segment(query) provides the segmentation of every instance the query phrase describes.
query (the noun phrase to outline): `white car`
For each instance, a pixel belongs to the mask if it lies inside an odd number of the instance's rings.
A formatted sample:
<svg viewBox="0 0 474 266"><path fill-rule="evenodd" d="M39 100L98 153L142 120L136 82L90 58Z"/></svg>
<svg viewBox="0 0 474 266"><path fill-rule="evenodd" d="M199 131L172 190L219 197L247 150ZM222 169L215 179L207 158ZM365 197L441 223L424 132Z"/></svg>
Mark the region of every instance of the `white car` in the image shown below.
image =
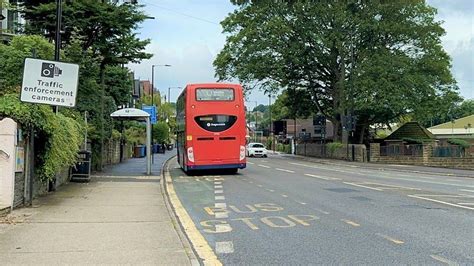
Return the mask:
<svg viewBox="0 0 474 266"><path fill-rule="evenodd" d="M267 150L263 144L261 143L249 143L247 146L247 156L250 157L267 157Z"/></svg>

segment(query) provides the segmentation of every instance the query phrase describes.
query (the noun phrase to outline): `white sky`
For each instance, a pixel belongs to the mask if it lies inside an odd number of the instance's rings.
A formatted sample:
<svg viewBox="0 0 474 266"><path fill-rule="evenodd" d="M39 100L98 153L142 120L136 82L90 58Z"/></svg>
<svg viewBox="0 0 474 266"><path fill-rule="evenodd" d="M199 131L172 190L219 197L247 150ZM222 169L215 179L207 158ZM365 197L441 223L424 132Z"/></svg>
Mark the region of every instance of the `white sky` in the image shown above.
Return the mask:
<svg viewBox="0 0 474 266"><path fill-rule="evenodd" d="M162 91L167 93L169 87L183 86L188 83L195 82L211 82L216 80L212 63L222 47L224 46L225 40L220 23L234 8L229 0L139 0L139 3L145 5L144 9L147 15L155 17L155 19L146 21L139 30L141 38L151 38L151 44L147 47L147 51L154 54L153 58L136 65L130 65L131 69L135 71L136 78L151 80L151 64L169 64L173 67L155 67L155 87ZM438 9L437 19L442 21L447 34L442 38L443 45L452 58L452 70L460 88L461 95L467 99L474 99L474 0L428 0L428 3ZM249 97L249 105L253 106L256 102L268 105L268 97L261 92L253 92ZM171 101L175 101L180 91L179 89L171 89Z"/></svg>

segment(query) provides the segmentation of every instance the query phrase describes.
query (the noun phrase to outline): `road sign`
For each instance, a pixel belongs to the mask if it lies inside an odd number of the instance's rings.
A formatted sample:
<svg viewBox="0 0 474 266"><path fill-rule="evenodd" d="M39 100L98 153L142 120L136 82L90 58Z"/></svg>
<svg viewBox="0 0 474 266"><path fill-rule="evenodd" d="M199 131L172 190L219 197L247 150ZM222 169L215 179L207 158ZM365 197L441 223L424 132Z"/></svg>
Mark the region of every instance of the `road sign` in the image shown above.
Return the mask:
<svg viewBox="0 0 474 266"><path fill-rule="evenodd" d="M53 105L57 106L74 107L76 103L76 99L79 73L79 66L74 64L52 61L30 58L26 58L24 66L23 79L21 91L21 101L25 102L45 104Z"/></svg>
<svg viewBox="0 0 474 266"><path fill-rule="evenodd" d="M157 120L156 110L156 106L142 106L142 110L150 114L150 120L152 124L156 124Z"/></svg>

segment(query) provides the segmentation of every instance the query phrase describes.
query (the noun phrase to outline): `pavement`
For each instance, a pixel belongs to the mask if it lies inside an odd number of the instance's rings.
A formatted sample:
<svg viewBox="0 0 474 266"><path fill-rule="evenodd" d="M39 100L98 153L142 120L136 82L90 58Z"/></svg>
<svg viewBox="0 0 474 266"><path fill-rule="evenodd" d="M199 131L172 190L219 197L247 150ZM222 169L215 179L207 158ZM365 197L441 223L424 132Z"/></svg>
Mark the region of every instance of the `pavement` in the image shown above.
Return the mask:
<svg viewBox="0 0 474 266"><path fill-rule="evenodd" d="M145 176L145 159L129 159L124 163L113 166L100 173L95 173L89 183L69 183L59 188L53 193L35 200L32 208L20 208L0 220L0 265L19 264L51 265L64 264L137 264L170 265L187 265L196 264L193 253L180 232L177 224L170 212L160 185L162 164L176 153L172 151L165 154L155 154L152 176Z"/></svg>

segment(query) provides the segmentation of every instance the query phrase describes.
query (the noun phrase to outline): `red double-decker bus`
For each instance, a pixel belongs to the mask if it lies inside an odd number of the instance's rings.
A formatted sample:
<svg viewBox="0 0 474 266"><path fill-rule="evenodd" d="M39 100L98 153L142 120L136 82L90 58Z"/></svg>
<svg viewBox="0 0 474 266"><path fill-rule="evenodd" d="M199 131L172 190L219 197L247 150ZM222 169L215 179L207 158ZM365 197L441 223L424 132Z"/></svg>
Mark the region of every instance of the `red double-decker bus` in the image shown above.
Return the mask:
<svg viewBox="0 0 474 266"><path fill-rule="evenodd" d="M191 84L187 85L177 100L177 155L180 166L187 172L194 170L217 169L226 169L230 172L235 172L246 167L245 147L246 141L246 128L243 92L242 87L236 84L210 83L208 84Z"/></svg>

